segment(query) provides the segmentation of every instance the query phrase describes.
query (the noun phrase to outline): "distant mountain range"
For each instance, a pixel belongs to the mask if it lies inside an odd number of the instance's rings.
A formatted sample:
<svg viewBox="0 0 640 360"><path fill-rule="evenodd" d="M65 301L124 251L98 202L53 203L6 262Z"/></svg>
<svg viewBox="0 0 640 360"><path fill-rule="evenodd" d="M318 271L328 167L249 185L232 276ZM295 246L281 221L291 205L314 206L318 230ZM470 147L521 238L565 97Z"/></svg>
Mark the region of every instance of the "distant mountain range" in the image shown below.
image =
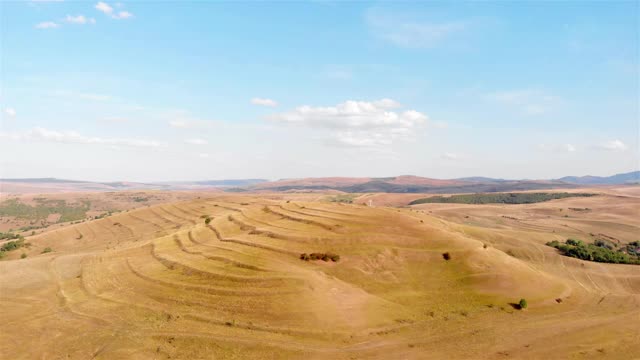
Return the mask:
<svg viewBox="0 0 640 360"><path fill-rule="evenodd" d="M575 177L577 176L568 176L556 180L574 184L587 185L607 185L628 184L633 183L637 184L640 183L640 171L635 171L633 172L618 174L609 177L589 176Z"/></svg>
<svg viewBox="0 0 640 360"><path fill-rule="evenodd" d="M592 176L571 176L550 180L511 180L482 177L470 177L454 179L436 179L407 175L394 177L376 178L335 177L325 178L284 179L273 181L262 179L237 179L173 182L96 182L50 178L4 179L0 179L0 193L25 193L113 191L134 190L157 190L174 191L187 190L208 191L253 192L339 191L351 193L369 193L376 192L399 193L466 193L516 191L558 188L574 188L584 186L611 185L640 184L640 170L606 177Z"/></svg>

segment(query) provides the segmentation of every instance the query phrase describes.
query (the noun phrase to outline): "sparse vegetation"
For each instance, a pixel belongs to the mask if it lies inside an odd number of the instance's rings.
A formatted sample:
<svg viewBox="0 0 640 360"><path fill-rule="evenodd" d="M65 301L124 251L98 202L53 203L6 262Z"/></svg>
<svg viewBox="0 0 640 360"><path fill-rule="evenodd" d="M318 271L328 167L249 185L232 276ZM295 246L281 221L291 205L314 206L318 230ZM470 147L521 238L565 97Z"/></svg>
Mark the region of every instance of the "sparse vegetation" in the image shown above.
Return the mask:
<svg viewBox="0 0 640 360"><path fill-rule="evenodd" d="M582 240L572 239L571 238L566 240L564 244L557 241L552 241L545 244L559 250L563 255L584 260L607 263L634 264L640 265L640 241L630 243L623 247L619 247L610 241L601 239L595 240L593 244L585 244Z"/></svg>
<svg viewBox="0 0 640 360"><path fill-rule="evenodd" d="M587 197L596 196L596 194L586 193L565 193L488 193L472 194L444 196L436 196L414 200L408 204L413 205L428 203L451 203L474 204L489 204L493 203L506 204L528 204L572 197Z"/></svg>
<svg viewBox="0 0 640 360"><path fill-rule="evenodd" d="M10 232L5 233L1 232L0 233L0 240L10 240L19 239L21 236L18 234L17 234Z"/></svg>
<svg viewBox="0 0 640 360"><path fill-rule="evenodd" d="M326 198L328 199L326 200L330 202L343 203L347 203L351 204L358 195L356 194L341 194Z"/></svg>
<svg viewBox="0 0 640 360"><path fill-rule="evenodd" d="M50 214L60 214L59 222L67 222L82 219L86 216L86 212L90 209L90 202L85 200L76 205L70 205L64 200L49 200L43 199L37 200L37 206L25 204L16 199L9 199L0 203L0 216L12 216L19 219L34 220L32 221L45 220ZM23 229L24 231L32 229L28 227Z"/></svg>
<svg viewBox="0 0 640 360"><path fill-rule="evenodd" d="M0 247L0 251L5 252L12 251L20 248L24 246L25 246L24 240L25 239L21 238L19 240L6 242Z"/></svg>
<svg viewBox="0 0 640 360"><path fill-rule="evenodd" d="M105 218L112 215L114 212L115 211L112 210L108 211L96 216L94 216L94 219L100 219Z"/></svg>
<svg viewBox="0 0 640 360"><path fill-rule="evenodd" d="M42 253L49 253L53 251L52 248L48 247L44 248L46 249L43 249Z"/></svg>
<svg viewBox="0 0 640 360"><path fill-rule="evenodd" d="M300 254L300 259L305 261L320 260L324 261L326 262L330 260L333 262L337 262L340 260L340 256L336 254L332 253L313 253L309 254L305 253Z"/></svg>

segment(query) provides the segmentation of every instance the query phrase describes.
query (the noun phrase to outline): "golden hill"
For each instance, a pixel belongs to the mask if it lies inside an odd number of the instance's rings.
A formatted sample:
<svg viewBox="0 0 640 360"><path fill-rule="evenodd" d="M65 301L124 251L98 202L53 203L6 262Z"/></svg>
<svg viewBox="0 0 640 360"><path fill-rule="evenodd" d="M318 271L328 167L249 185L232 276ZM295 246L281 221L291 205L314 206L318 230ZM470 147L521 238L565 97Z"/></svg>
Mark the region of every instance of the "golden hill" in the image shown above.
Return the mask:
<svg viewBox="0 0 640 360"><path fill-rule="evenodd" d="M4 310L0 328L0 359L88 359L240 359L255 358L380 359L611 358L627 359L640 358L640 266L592 263L561 256L544 242L563 239L583 226L602 227L622 238L638 230L638 197L609 195L591 199L572 199L515 207L432 204L406 209L307 201L292 196L290 201L263 197L219 195L214 197L150 206L28 237L32 244L27 259L0 261L0 297ZM580 214L584 221L571 228L562 226L560 217L547 211L582 201L601 202L603 209L615 198L621 206L608 215ZM340 261L300 261L300 253L339 253ZM513 304L526 297L530 307L518 311ZM52 253L40 254L45 247L54 248ZM509 219L499 215L518 212Z"/></svg>

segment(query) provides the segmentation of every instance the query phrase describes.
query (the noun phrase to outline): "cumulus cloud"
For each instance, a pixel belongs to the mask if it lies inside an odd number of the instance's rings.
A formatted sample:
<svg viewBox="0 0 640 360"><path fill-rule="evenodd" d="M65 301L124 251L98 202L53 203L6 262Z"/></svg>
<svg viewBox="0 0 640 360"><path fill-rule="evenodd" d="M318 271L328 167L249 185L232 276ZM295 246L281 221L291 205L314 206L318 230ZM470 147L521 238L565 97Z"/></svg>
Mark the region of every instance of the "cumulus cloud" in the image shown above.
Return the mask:
<svg viewBox="0 0 640 360"><path fill-rule="evenodd" d="M114 9L111 6L104 2L98 2L95 6L96 9L108 15L112 14Z"/></svg>
<svg viewBox="0 0 640 360"><path fill-rule="evenodd" d="M157 141L142 139L112 138L91 137L82 135L74 131L57 131L45 129L46 128L37 127L23 132L4 133L0 131L0 138L18 141L41 141L65 143L86 144L92 144L114 146L145 147L154 148L166 147L166 144Z"/></svg>
<svg viewBox="0 0 640 360"><path fill-rule="evenodd" d="M271 99L265 98L253 98L252 100L251 98L251 103L255 105L270 107L275 107L278 105L277 102Z"/></svg>
<svg viewBox="0 0 640 360"><path fill-rule="evenodd" d="M400 47L411 48L432 48L440 44L447 38L455 34L466 30L469 25L465 22L459 21L437 22L418 19L411 15L403 14L394 14L374 8L367 11L365 17L366 22L373 35L381 39Z"/></svg>
<svg viewBox="0 0 640 360"><path fill-rule="evenodd" d="M424 114L414 110L398 111L392 110L402 106L396 101L391 99L382 99L374 101L355 101L351 100L328 107L300 106L290 111L271 115L266 119L283 124L289 124L332 131L333 135L329 142L347 146L367 147L393 144L394 139L409 138L417 128L427 123L428 117Z"/></svg>
<svg viewBox="0 0 640 360"><path fill-rule="evenodd" d="M114 19L125 19L133 17L133 14L127 11L114 11L114 8L108 4L104 2L99 2L94 6L97 10ZM122 6L122 5L118 3L118 7Z"/></svg>
<svg viewBox="0 0 640 360"><path fill-rule="evenodd" d="M623 151L627 149L627 145L622 142L621 140L616 139L610 141L604 142L600 144L596 145L596 148L600 150L613 151Z"/></svg>
<svg viewBox="0 0 640 360"><path fill-rule="evenodd" d="M7 108L4 108L3 112L6 116L10 118L14 118L16 115L17 114L15 109L10 107L5 107Z"/></svg>
<svg viewBox="0 0 640 360"><path fill-rule="evenodd" d="M60 27L58 26L60 25L56 23L51 21L47 21L45 22L41 22L35 25L35 28L38 29L52 29Z"/></svg>
<svg viewBox="0 0 640 360"><path fill-rule="evenodd" d="M67 23L76 24L95 24L96 22L97 21L93 18L88 18L83 15L71 16L73 15L67 15L64 21Z"/></svg>
<svg viewBox="0 0 640 360"><path fill-rule="evenodd" d="M185 140L185 143L193 145L205 145L209 143L206 140L197 138L193 138L195 139L189 139Z"/></svg>
<svg viewBox="0 0 640 360"><path fill-rule="evenodd" d="M560 101L559 97L551 95L539 90L529 89L522 89L518 90L501 91L490 93L485 95L486 99L508 106L515 108L528 115L537 115L545 113L557 106Z"/></svg>

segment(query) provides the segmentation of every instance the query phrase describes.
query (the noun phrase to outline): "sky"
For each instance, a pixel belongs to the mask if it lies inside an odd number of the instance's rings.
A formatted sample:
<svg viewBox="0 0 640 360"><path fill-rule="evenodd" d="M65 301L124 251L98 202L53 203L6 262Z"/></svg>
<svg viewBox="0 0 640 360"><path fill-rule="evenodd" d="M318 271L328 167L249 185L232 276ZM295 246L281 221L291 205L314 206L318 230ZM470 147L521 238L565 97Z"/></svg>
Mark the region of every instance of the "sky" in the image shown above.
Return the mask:
<svg viewBox="0 0 640 360"><path fill-rule="evenodd" d="M482 176L512 179L546 179L572 175L608 175L640 169L640 3L636 1L480 2L265 2L151 1L101 2L41 1L0 1L0 178L51 177L100 181L174 181L245 178L270 179L339 176L393 176L410 174L435 178Z"/></svg>

